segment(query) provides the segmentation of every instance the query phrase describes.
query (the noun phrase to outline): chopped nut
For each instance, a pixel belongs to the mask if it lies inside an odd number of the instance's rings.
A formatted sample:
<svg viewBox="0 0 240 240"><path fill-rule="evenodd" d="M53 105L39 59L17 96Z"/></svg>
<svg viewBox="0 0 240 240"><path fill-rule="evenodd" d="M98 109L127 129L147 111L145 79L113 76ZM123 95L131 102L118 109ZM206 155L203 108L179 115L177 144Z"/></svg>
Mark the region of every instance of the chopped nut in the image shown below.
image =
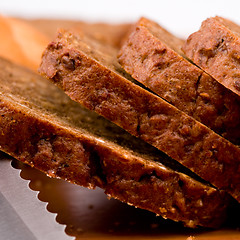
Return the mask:
<svg viewBox="0 0 240 240"><path fill-rule="evenodd" d="M159 209L161 213L166 213L167 212L166 208L164 208L160 207Z"/></svg>
<svg viewBox="0 0 240 240"><path fill-rule="evenodd" d="M209 98L210 100L210 97L208 93L200 93L199 95L203 98L208 100Z"/></svg>
<svg viewBox="0 0 240 240"><path fill-rule="evenodd" d="M75 69L75 65L74 60L68 58L70 57L66 56L63 56L61 62L62 60L62 62L66 69L73 70Z"/></svg>
<svg viewBox="0 0 240 240"><path fill-rule="evenodd" d="M185 225L191 228L194 228L196 225L195 221L193 220L191 220Z"/></svg>
<svg viewBox="0 0 240 240"><path fill-rule="evenodd" d="M202 199L198 199L196 203L197 208L198 207L202 207L203 206L203 202Z"/></svg>
<svg viewBox="0 0 240 240"><path fill-rule="evenodd" d="M188 135L189 135L190 131L190 127L186 125L182 125L184 126L179 130L181 134L185 136Z"/></svg>
<svg viewBox="0 0 240 240"><path fill-rule="evenodd" d="M240 91L240 80L236 80L234 83L234 86L236 90Z"/></svg>

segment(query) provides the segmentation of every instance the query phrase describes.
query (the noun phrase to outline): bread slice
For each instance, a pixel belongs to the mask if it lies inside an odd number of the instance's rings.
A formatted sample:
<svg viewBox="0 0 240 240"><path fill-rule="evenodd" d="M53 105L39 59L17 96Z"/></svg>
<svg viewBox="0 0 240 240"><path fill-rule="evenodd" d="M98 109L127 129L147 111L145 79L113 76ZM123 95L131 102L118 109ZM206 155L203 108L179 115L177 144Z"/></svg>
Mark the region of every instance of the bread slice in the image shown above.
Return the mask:
<svg viewBox="0 0 240 240"><path fill-rule="evenodd" d="M202 24L200 30L190 35L183 47L183 51L185 52L186 56L216 79L216 80L227 88L239 95L240 95L240 52L240 26L234 23L229 20L216 16L218 17L207 18Z"/></svg>
<svg viewBox="0 0 240 240"><path fill-rule="evenodd" d="M62 28L67 29L73 29L77 31L83 31L87 35L112 46L116 47L120 47L122 40L128 33L132 27L132 23L118 24L112 24L96 22L97 23L92 23L84 21L79 21L59 19L25 19L26 22L48 36L52 39L56 36L57 30Z"/></svg>
<svg viewBox="0 0 240 240"><path fill-rule="evenodd" d="M25 69L0 58L0 144L1 150L22 161L46 173L50 176L60 178L90 188L100 187L104 189L107 195L140 208L146 209L167 218L183 222L186 226L194 227L198 225L210 227L217 227L224 221L228 204L230 199L229 195L191 177L184 173L193 174L187 170L161 152L142 141L134 137L100 116L83 108L78 104L69 99L62 91L45 79Z"/></svg>
<svg viewBox="0 0 240 240"><path fill-rule="evenodd" d="M185 59L181 50L184 41L172 35L156 23L145 18L141 18L136 24L128 38L123 45L119 53L119 61L123 68L134 78L182 111L193 117L236 145L240 145L240 97L224 87L211 77L193 64Z"/></svg>
<svg viewBox="0 0 240 240"><path fill-rule="evenodd" d="M164 100L139 86L125 73L118 63L116 57L117 51L111 47L89 38L83 35L76 35L66 31L60 33L56 40L50 44L43 54L40 72L49 78L61 88L74 100L81 103L86 107L97 112L126 130L130 133L144 140L164 152L169 156L181 163L220 189L224 189L240 202L240 149L199 122L179 110Z"/></svg>

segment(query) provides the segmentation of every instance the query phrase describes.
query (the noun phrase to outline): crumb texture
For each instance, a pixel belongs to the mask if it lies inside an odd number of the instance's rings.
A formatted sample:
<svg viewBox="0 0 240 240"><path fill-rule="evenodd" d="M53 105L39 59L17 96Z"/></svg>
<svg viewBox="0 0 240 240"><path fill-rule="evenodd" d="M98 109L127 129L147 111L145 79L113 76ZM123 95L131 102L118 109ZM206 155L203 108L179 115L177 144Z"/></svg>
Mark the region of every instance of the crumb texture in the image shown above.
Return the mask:
<svg viewBox="0 0 240 240"><path fill-rule="evenodd" d="M134 78L178 108L193 117L236 145L240 145L240 97L219 83L209 75L184 58L181 49L183 42L176 37L166 32L167 31L154 22L142 17L138 22L126 41L124 43L119 53L119 61L123 68ZM172 46L174 42L175 50ZM193 49L191 45L190 49Z"/></svg>
<svg viewBox="0 0 240 240"><path fill-rule="evenodd" d="M50 44L44 53L40 71L54 82L61 88L74 100L112 121L126 130L130 133L144 140L164 152L169 156L189 168L203 178L219 188L227 191L240 201L239 165L240 163L240 149L208 128L171 105L162 99L137 85L120 72L120 67L117 63L115 50L108 46L102 45L98 42L90 39L67 32L59 33L59 35L56 40ZM68 68L62 61L63 56L65 63L67 57L74 62L74 70Z"/></svg>
<svg viewBox="0 0 240 240"><path fill-rule="evenodd" d="M240 27L236 24L226 19L219 17L215 17L213 18L209 18L203 22L200 29L196 32L189 36L183 47L183 50L189 59L199 66L216 79L218 82L238 95L240 95L240 74L239 70L240 64L239 60L240 58L239 51L240 53L240 42L239 37L240 31Z"/></svg>
<svg viewBox="0 0 240 240"><path fill-rule="evenodd" d="M108 195L127 203L153 212L176 221L181 221L189 227L203 226L212 227L217 227L224 221L229 200L229 195L196 180L180 172L181 168L177 171L170 168L167 163L174 161L164 154L145 143L135 138L118 127L94 113L87 110L69 99L62 91L45 79L25 69L12 64L0 58L0 144L1 150L26 163L44 172L52 177L57 177L89 188L102 187ZM178 169L177 163L171 165Z"/></svg>

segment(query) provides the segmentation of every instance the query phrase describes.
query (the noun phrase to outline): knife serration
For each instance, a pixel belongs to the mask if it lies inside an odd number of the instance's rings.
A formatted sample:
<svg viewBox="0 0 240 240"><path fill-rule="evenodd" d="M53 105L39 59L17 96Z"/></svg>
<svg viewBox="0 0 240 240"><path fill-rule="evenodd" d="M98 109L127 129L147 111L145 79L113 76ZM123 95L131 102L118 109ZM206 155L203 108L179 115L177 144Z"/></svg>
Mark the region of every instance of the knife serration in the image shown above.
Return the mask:
<svg viewBox="0 0 240 240"><path fill-rule="evenodd" d="M20 176L20 170L16 169L11 166L11 162L10 158L0 156L0 191L3 199L7 201L11 207L13 214L14 210L19 217L19 231L21 230L21 226L26 226L29 230L29 237L31 232L33 238L28 239L38 239L49 240L56 239L60 240L73 239L64 232L65 226L57 223L55 219L56 215L47 211L46 207L47 203L40 201L37 197L37 192L30 189L28 185L29 181L24 180ZM20 234L22 232L18 232L18 238L13 238L7 237L3 239L21 239ZM7 223L11 226L11 221ZM6 225L3 229L7 230ZM26 231L26 229L22 229L22 231ZM11 236L12 232L8 234Z"/></svg>

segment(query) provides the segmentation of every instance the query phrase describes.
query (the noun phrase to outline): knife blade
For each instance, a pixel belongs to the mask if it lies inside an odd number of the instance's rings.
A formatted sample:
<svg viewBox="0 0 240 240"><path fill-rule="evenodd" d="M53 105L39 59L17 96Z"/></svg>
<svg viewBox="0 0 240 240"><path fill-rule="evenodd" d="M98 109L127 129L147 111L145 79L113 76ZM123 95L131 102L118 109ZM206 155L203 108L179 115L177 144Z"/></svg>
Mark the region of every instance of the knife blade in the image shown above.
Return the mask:
<svg viewBox="0 0 240 240"><path fill-rule="evenodd" d="M0 157L0 193L1 191L0 200L1 205L0 214L0 229L1 237L6 236L2 239L9 239L13 240L18 239L39 239L48 240L57 239L61 240L70 239L74 239L67 235L64 230L65 226L57 223L55 219L56 215L47 211L46 208L47 203L40 201L37 197L37 192L31 190L28 186L29 181L24 180L19 176L20 172L18 169L14 169L11 165L11 160L6 157ZM17 230L12 231L12 227Z"/></svg>
<svg viewBox="0 0 240 240"><path fill-rule="evenodd" d="M31 240L35 240L37 239L16 212L6 199L0 191L0 228L1 238L4 239L12 240L19 239Z"/></svg>

